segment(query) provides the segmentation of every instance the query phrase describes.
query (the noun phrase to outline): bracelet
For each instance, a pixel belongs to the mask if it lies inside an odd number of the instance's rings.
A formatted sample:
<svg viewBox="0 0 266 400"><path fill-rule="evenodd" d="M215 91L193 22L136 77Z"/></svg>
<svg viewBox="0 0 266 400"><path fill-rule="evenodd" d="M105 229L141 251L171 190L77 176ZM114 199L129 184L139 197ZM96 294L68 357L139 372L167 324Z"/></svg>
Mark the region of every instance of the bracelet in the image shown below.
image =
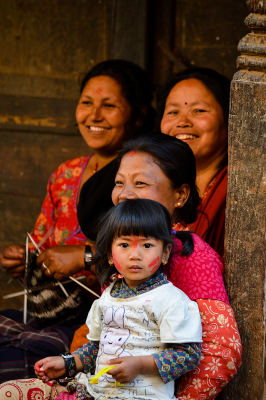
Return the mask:
<svg viewBox="0 0 266 400"><path fill-rule="evenodd" d="M85 267L85 271L90 271L91 267L91 266L92 265L88 264L91 260L93 255L91 249L90 245L85 245L84 261Z"/></svg>
<svg viewBox="0 0 266 400"><path fill-rule="evenodd" d="M66 378L63 380L73 379L73 378L77 373L77 371L75 359L73 355L71 353L67 352L59 355L64 359L64 360L66 368Z"/></svg>

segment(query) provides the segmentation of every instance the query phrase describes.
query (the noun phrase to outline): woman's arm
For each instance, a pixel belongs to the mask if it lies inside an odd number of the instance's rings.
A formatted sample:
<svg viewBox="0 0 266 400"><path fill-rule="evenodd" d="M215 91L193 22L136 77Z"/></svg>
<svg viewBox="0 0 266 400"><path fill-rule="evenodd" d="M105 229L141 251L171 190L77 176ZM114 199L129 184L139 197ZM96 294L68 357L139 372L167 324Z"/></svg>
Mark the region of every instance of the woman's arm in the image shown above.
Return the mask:
<svg viewBox="0 0 266 400"><path fill-rule="evenodd" d="M232 308L227 304L221 301L206 299L199 299L197 302L201 316L203 333L203 342L201 346L201 362L195 370L189 372L182 377L178 384L176 396L180 400L185 400L189 398L198 399L204 396L204 400L213 400L224 387L233 377L241 365L241 357L242 349L240 337Z"/></svg>

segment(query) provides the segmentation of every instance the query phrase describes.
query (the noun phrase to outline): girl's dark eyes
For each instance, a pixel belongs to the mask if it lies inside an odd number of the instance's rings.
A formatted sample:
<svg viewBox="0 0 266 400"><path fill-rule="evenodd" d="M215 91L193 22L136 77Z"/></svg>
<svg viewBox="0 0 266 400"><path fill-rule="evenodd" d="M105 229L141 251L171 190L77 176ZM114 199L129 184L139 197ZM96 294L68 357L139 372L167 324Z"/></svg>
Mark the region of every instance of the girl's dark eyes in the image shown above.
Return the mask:
<svg viewBox="0 0 266 400"><path fill-rule="evenodd" d="M122 243L121 242L120 247L125 248L129 247L128 246L128 244L126 243Z"/></svg>
<svg viewBox="0 0 266 400"><path fill-rule="evenodd" d="M149 243L145 243L144 246L146 248L151 248L153 245Z"/></svg>

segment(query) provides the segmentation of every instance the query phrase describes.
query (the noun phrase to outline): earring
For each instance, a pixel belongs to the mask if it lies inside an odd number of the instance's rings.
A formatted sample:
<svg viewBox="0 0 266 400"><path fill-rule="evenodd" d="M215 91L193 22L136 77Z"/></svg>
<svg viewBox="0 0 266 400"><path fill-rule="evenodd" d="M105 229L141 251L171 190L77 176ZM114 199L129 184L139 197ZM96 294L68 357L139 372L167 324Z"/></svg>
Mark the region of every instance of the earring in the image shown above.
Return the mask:
<svg viewBox="0 0 266 400"><path fill-rule="evenodd" d="M110 266L114 265L113 261L111 261L109 260L108 262Z"/></svg>
<svg viewBox="0 0 266 400"><path fill-rule="evenodd" d="M162 261L163 266L164 265L166 265L168 261L164 259Z"/></svg>
<svg viewBox="0 0 266 400"><path fill-rule="evenodd" d="M179 203L178 201L177 206L180 207L181 205L180 201Z"/></svg>

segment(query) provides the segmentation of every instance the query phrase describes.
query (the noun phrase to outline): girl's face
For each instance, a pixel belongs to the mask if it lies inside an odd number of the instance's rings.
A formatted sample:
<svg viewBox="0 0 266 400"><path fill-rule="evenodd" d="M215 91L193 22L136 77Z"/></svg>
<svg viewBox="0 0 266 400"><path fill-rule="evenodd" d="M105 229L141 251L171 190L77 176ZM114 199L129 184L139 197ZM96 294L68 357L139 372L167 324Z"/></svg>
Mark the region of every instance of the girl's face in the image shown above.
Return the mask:
<svg viewBox="0 0 266 400"><path fill-rule="evenodd" d="M167 263L171 249L171 244L165 250L163 249L164 243L160 240L151 237L147 238L142 236L122 236L114 239L111 250L112 254L109 258L109 262L113 263L120 274L124 276L125 281L130 288L132 288L146 281L155 274L162 262Z"/></svg>
<svg viewBox="0 0 266 400"><path fill-rule="evenodd" d="M176 207L184 205L189 195L189 191L185 196L182 189L173 189L171 183L171 182L158 165L156 164L151 156L145 153L132 153L127 154L122 158L120 166L115 179L115 186L112 193L112 200L115 205L127 199L132 199L141 198L154 200L164 205L172 215Z"/></svg>
<svg viewBox="0 0 266 400"><path fill-rule="evenodd" d="M122 141L126 139L127 134L126 127L131 118L131 107L127 100L122 93L121 86L113 79L107 76L98 76L92 78L88 81L81 94L78 105L76 109L76 118L80 132L88 146L95 150L103 150L110 154L116 153Z"/></svg>
<svg viewBox="0 0 266 400"><path fill-rule="evenodd" d="M223 156L227 151L227 125L224 120L223 112L221 106L217 101L211 91L200 81L194 78L181 81L176 84L170 92L166 101L165 109L161 124L161 131L165 134L175 137L187 143L191 148L194 154L197 164L197 168L203 164L209 165L216 159Z"/></svg>

